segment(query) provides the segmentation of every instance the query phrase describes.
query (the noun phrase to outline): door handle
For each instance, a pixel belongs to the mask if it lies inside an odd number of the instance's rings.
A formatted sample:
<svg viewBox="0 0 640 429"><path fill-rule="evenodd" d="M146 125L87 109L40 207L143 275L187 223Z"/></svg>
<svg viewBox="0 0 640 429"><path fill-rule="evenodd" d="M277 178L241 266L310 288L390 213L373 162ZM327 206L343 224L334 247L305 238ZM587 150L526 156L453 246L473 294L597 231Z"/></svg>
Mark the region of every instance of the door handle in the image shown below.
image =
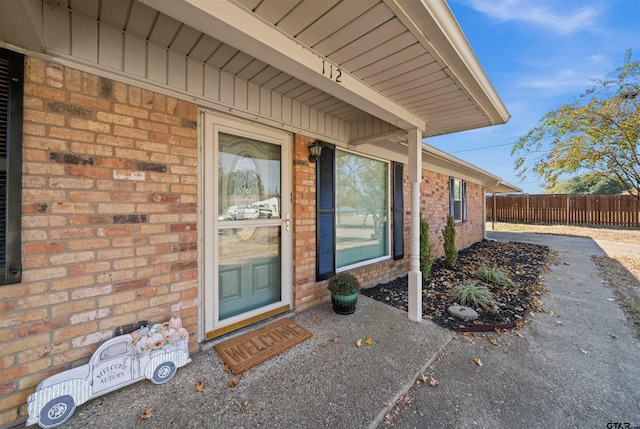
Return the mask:
<svg viewBox="0 0 640 429"><path fill-rule="evenodd" d="M286 231L290 231L290 215L288 212L286 215L286 221L285 223L286 227Z"/></svg>

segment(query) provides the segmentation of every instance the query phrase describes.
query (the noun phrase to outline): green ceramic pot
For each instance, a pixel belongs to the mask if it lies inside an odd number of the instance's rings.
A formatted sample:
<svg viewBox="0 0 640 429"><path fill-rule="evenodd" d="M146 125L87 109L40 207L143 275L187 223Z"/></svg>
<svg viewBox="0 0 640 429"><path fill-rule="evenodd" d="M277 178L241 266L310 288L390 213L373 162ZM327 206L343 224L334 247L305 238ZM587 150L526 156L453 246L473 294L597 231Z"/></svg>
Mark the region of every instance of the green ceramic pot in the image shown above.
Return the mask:
<svg viewBox="0 0 640 429"><path fill-rule="evenodd" d="M347 295L341 295L332 293L331 298L332 298L333 310L338 314L346 315L351 314L355 312L358 295L357 291L356 293L351 294Z"/></svg>

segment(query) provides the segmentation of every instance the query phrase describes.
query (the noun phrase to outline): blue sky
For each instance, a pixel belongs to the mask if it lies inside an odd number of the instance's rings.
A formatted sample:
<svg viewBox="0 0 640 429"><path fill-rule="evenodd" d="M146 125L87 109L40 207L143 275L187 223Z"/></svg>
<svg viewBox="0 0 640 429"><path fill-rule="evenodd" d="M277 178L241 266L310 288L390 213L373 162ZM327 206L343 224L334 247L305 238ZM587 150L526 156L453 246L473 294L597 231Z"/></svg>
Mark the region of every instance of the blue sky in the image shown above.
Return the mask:
<svg viewBox="0 0 640 429"><path fill-rule="evenodd" d="M510 156L511 147L520 137L536 126L544 114L566 103L574 101L588 88L593 85L591 78L602 78L623 64L626 50L633 49L633 60L640 60L640 0L448 0L449 5L486 73L511 114L511 118L507 124L427 139L426 142L498 176L529 193L541 193L544 181L536 176L529 176L522 181L513 169L514 158Z"/></svg>

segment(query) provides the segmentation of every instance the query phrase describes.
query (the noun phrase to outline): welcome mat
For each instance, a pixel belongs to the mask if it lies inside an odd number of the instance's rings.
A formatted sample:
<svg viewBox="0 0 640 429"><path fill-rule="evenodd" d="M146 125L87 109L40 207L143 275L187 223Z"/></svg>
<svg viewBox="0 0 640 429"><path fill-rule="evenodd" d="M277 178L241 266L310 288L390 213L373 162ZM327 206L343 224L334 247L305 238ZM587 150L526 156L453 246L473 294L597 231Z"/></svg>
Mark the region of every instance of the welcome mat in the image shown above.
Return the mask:
<svg viewBox="0 0 640 429"><path fill-rule="evenodd" d="M251 332L239 336L218 344L213 347L235 374L239 374L254 366L267 360L311 337L311 333L290 320L285 318L277 321Z"/></svg>

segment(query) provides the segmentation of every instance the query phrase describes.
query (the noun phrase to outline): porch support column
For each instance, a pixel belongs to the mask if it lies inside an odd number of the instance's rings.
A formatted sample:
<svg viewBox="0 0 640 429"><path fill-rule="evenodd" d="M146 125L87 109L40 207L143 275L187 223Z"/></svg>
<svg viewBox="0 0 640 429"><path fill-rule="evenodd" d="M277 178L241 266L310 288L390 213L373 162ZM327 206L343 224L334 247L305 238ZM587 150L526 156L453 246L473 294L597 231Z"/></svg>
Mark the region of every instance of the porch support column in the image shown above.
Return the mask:
<svg viewBox="0 0 640 429"><path fill-rule="evenodd" d="M411 208L410 241L410 270L408 276L408 313L410 320L417 321L422 321L422 274L420 270L420 223L421 213L420 202L421 196L420 187L422 180L422 133L417 129L412 129L408 133L409 180L411 188Z"/></svg>

